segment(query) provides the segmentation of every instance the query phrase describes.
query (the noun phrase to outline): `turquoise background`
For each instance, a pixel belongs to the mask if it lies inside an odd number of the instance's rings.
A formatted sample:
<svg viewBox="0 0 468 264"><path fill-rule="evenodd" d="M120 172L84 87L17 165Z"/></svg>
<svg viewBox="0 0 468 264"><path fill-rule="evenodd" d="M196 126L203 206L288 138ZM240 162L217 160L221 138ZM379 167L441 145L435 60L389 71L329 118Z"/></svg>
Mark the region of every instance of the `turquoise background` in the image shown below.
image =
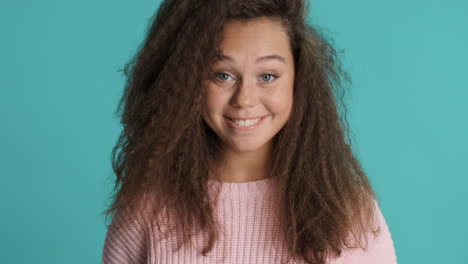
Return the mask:
<svg viewBox="0 0 468 264"><path fill-rule="evenodd" d="M113 179L109 154L121 127L113 114L122 90L124 78L119 70L140 44L151 16L159 5L159 1L93 1L89 0L73 1L23 1L3 0L0 4L0 89L1 137L0 158L1 178L0 259L2 263L99 263L106 231L102 212ZM392 233L399 262L405 264L468 263L468 200L467 196L468 176L468 32L468 1L456 0L437 1L409 0L378 1L372 0L343 1L312 1L310 21L327 29L337 48L342 49L344 62L353 79L349 101L354 147L378 194L382 209Z"/></svg>

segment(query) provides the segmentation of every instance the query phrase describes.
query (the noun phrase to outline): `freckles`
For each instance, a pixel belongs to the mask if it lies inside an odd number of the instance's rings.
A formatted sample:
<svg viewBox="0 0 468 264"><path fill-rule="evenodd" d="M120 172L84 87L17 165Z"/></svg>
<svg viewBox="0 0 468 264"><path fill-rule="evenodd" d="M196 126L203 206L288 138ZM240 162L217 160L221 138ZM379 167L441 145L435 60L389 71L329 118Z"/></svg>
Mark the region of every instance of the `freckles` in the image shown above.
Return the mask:
<svg viewBox="0 0 468 264"><path fill-rule="evenodd" d="M292 92L288 87L278 87L278 89L268 95L268 101L272 102L271 103L280 105L289 104L292 100L293 93Z"/></svg>
<svg viewBox="0 0 468 264"><path fill-rule="evenodd" d="M208 87L206 91L205 97L206 97L207 102L210 101L216 101L216 98L219 98L219 91L214 87Z"/></svg>
<svg viewBox="0 0 468 264"><path fill-rule="evenodd" d="M265 101L265 106L274 114L282 114L288 111L291 107L291 100L284 96L279 95L269 99Z"/></svg>
<svg viewBox="0 0 468 264"><path fill-rule="evenodd" d="M209 109L213 111L217 111L223 108L228 103L229 99L229 93L227 93L218 87L213 87L210 89L208 89L206 95L205 93L206 103Z"/></svg>
<svg viewBox="0 0 468 264"><path fill-rule="evenodd" d="M205 96L205 101L206 107L208 111L213 111L217 106L217 100L218 102L216 95L211 92L208 91Z"/></svg>

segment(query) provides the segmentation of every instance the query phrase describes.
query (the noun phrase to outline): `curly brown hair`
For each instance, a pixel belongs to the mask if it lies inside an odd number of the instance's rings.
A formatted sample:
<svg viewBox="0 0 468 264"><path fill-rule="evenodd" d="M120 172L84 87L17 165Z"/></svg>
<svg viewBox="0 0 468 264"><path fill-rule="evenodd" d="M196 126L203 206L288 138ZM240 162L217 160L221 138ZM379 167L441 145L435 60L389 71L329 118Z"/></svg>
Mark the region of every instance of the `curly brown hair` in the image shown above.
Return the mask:
<svg viewBox="0 0 468 264"><path fill-rule="evenodd" d="M344 82L350 83L349 75L342 69L339 54L321 32L307 23L309 4L306 0L167 0L162 2L148 30L146 38L136 54L125 66L126 86L116 112L121 118L123 130L112 152L113 169L116 175L111 206L104 212L107 216L125 208L133 216L143 212L152 219L157 219L165 208L183 236L178 248L189 240L194 231L208 231L209 244L201 251L204 255L210 251L218 237L219 227L213 216L213 201L208 194L209 172L221 150L218 138L202 119L204 106L206 82L213 74L210 66L219 59L219 46L222 40L223 27L228 21L239 20L245 21L262 17L280 21L288 33L295 66L293 107L290 119L273 139L272 174L281 179L283 203L278 205L284 214L286 223L284 232L291 255L300 257L309 263L324 263L329 255L339 256L345 247L367 247L367 234L370 228L375 235L372 225L375 213L375 194L365 173L352 151L344 98ZM166 235L177 233L173 227Z"/></svg>

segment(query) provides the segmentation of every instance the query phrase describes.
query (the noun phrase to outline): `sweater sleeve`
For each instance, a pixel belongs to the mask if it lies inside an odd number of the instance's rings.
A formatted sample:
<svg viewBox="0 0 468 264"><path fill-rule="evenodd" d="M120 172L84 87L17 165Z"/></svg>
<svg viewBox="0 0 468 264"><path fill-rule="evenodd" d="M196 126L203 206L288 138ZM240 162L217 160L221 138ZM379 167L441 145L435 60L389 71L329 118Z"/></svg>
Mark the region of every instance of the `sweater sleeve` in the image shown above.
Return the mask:
<svg viewBox="0 0 468 264"><path fill-rule="evenodd" d="M102 264L127 264L146 263L146 255L147 250L146 241L145 230L143 222L140 218L136 217L133 218L129 228L116 228L123 222L124 211L120 209L116 211L107 232L104 245L102 259Z"/></svg>
<svg viewBox="0 0 468 264"><path fill-rule="evenodd" d="M397 260L392 237L385 219L377 202L375 202L376 210L376 217L380 226L380 231L379 235L375 237L372 234L369 238L367 251L360 248L354 249L349 251L345 258L345 264L372 264L376 263L383 264L397 264Z"/></svg>

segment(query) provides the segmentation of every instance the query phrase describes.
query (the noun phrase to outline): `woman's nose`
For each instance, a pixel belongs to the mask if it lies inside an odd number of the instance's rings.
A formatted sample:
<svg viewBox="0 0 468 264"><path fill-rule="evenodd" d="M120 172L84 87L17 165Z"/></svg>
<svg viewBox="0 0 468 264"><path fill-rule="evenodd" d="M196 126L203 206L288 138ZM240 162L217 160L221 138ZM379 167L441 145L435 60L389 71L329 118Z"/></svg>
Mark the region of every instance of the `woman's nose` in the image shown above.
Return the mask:
<svg viewBox="0 0 468 264"><path fill-rule="evenodd" d="M231 99L231 104L235 107L242 108L246 108L254 106L257 104L256 91L254 82L243 80L237 85L236 90Z"/></svg>

